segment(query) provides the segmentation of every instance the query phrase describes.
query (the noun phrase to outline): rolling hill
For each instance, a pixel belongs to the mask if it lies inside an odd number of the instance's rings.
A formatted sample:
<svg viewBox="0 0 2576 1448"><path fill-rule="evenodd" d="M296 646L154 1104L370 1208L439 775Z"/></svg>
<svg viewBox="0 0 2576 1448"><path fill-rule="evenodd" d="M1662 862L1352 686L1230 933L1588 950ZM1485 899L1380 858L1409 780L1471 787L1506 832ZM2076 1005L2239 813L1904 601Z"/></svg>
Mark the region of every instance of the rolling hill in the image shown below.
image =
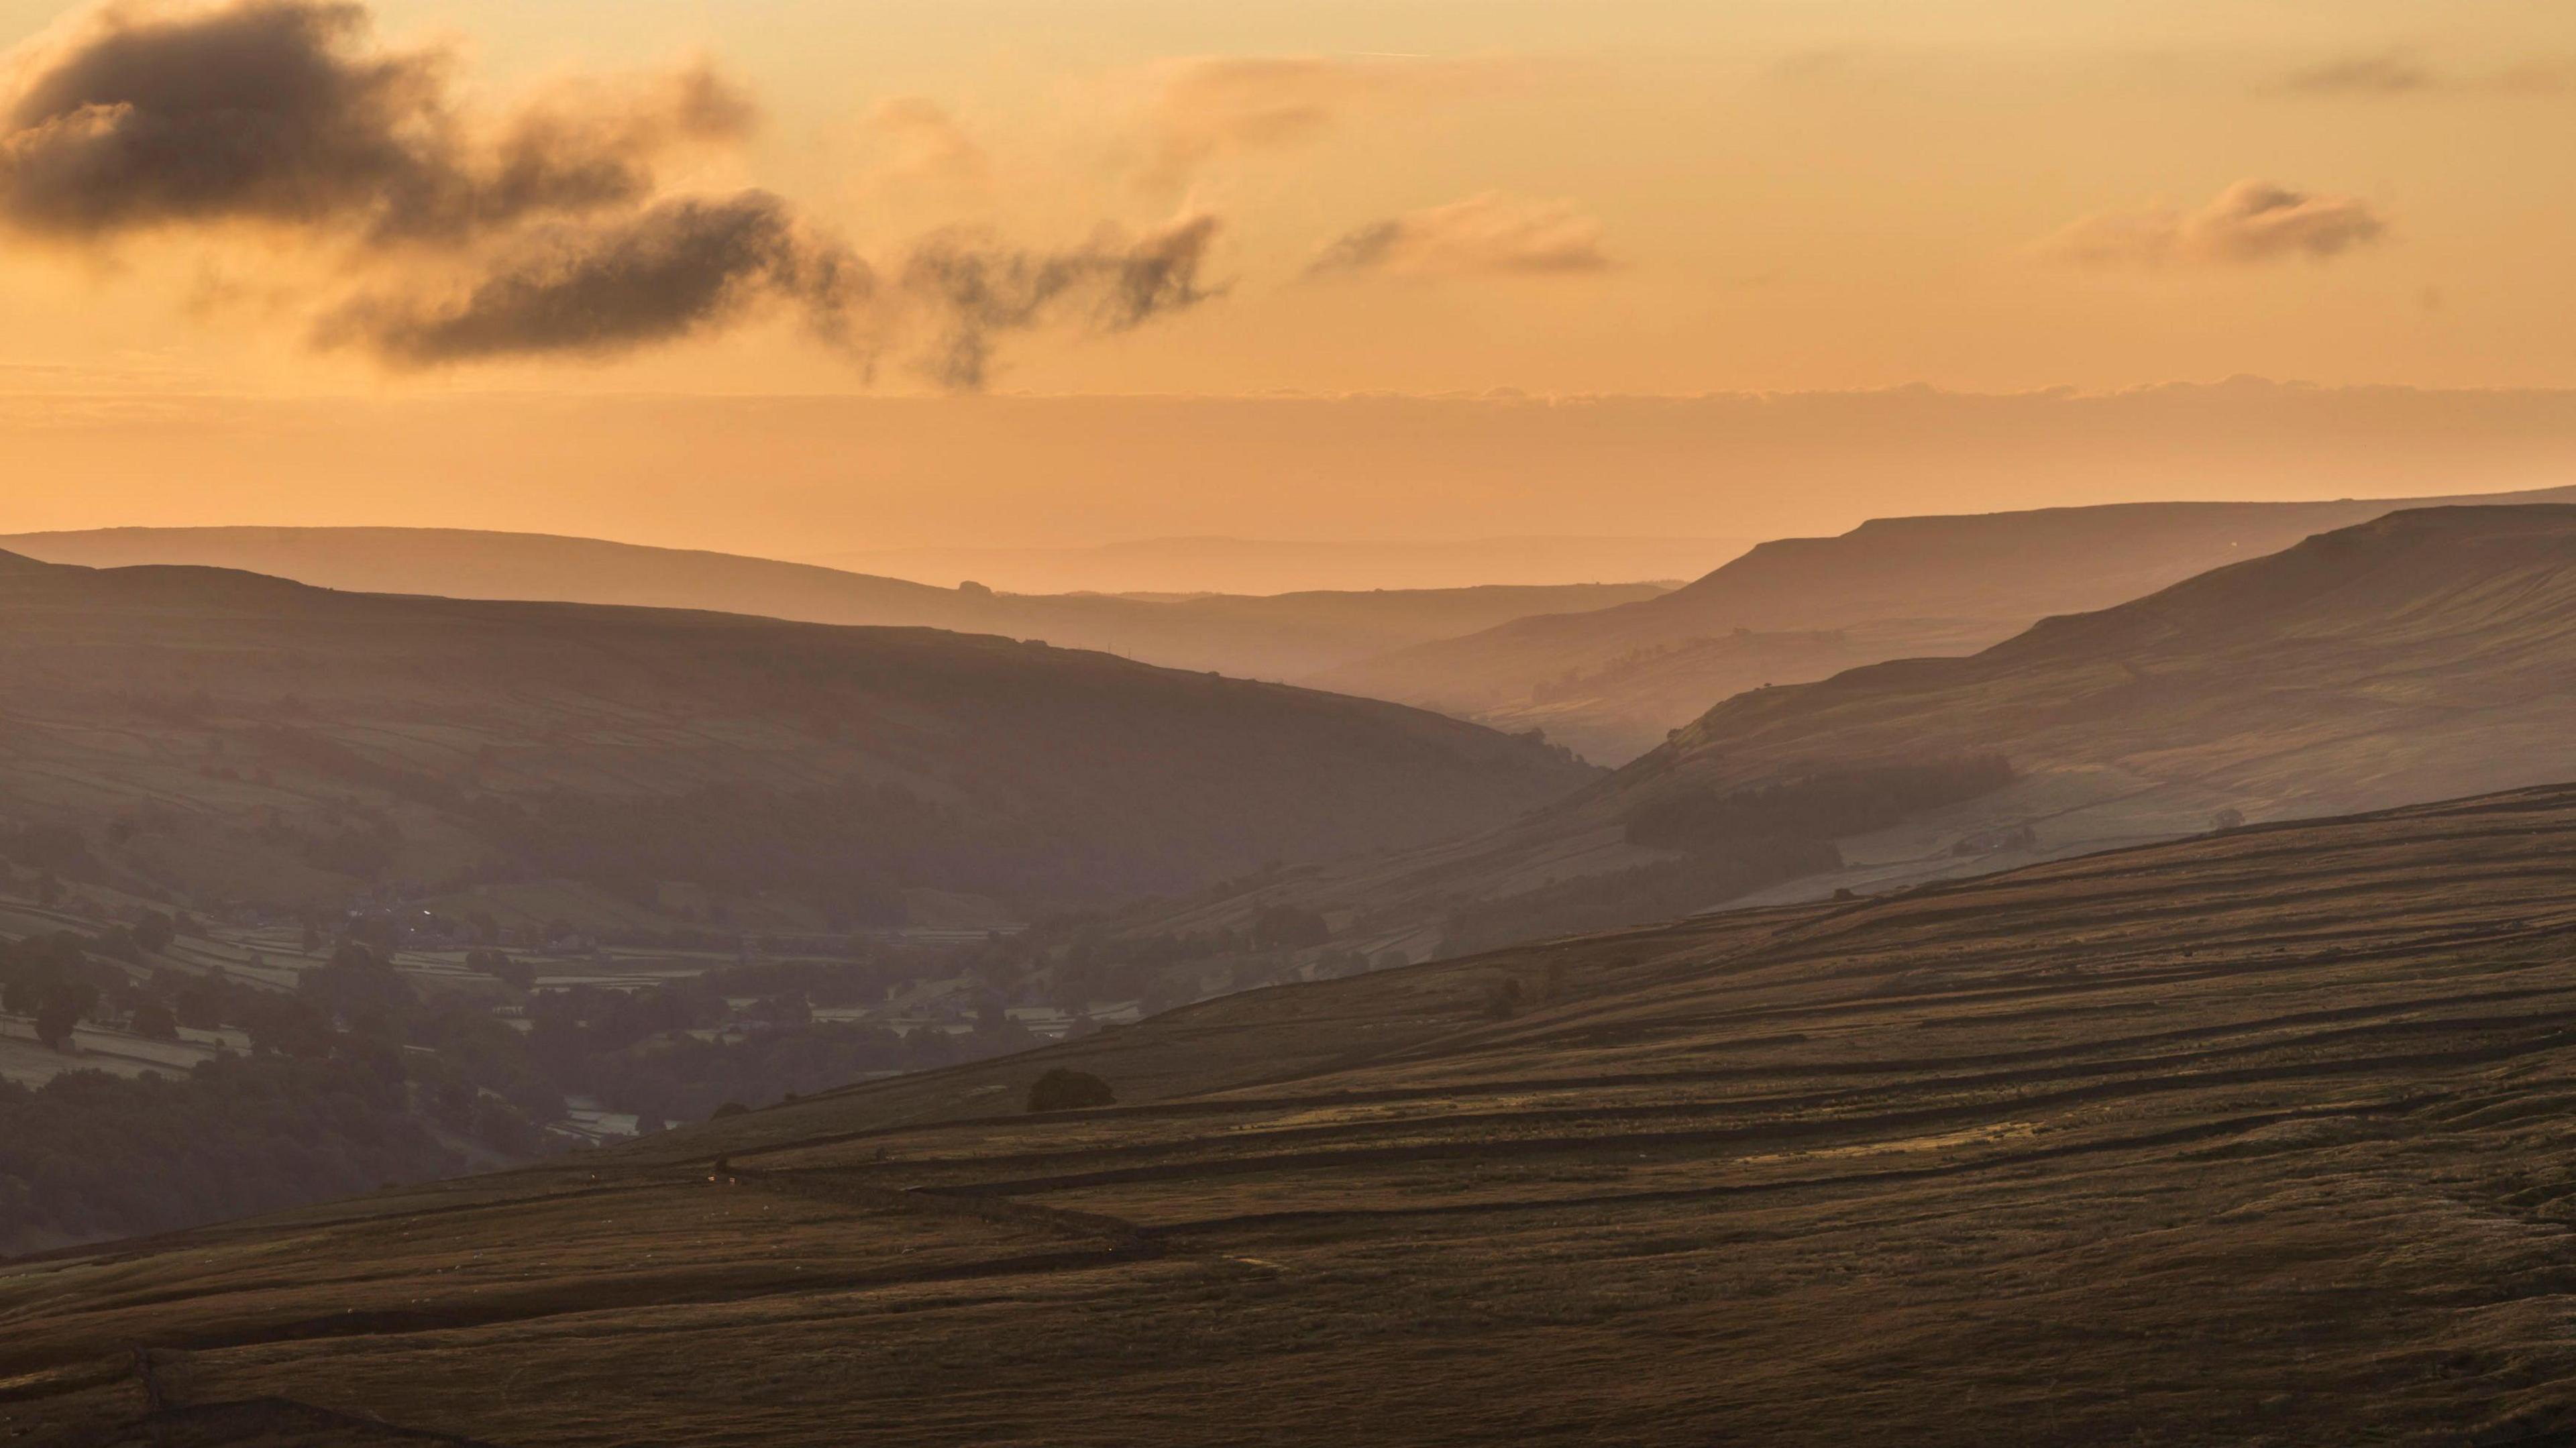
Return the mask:
<svg viewBox="0 0 2576 1448"><path fill-rule="evenodd" d="M1616 765L1642 754L1722 698L1765 685L1810 682L1851 668L1894 658L1965 654L2010 637L2043 617L2106 608L2225 564L2272 553L2305 537L2420 504L2576 501L2576 489L2472 498L2291 503L2153 503L1873 520L1842 536L1767 542L1689 585L1656 598L1579 613L1536 615L1328 670L1313 680L1322 687L1413 703L1518 731L1537 726L1591 758Z"/></svg>
<svg viewBox="0 0 2576 1448"><path fill-rule="evenodd" d="M693 920L713 896L793 902L812 925L900 922L907 889L967 892L1031 911L1189 887L1267 864L1419 842L1506 819L1585 781L1593 771L1539 745L1400 706L1150 667L1103 655L931 630L829 627L712 613L343 593L246 573L174 566L95 570L0 555L0 852L25 865L196 903L340 909L353 898L526 897L524 907L642 925L677 923L664 887L688 881Z"/></svg>
<svg viewBox="0 0 2576 1448"><path fill-rule="evenodd" d="M2556 1444L2576 1433L2576 1341L2566 1330L2576 1083L2576 789L2560 787L2116 852L1873 900L1767 908L1212 1002L1047 1051L816 1096L532 1170L417 1186L246 1223L0 1265L0 1432L26 1443L773 1443L1207 1445L1308 1441L1997 1445L2142 1442ZM1041 1071L1095 1072L1116 1104L1033 1115L1020 1102Z"/></svg>
<svg viewBox="0 0 2576 1448"><path fill-rule="evenodd" d="M970 578L1010 592L1211 592L1260 595L1327 591L1452 590L1504 582L1532 585L1578 585L1597 581L1694 577L1750 546L1750 540L1679 537L1588 537L1553 535L1439 542L1297 541L1214 536L1140 539L1086 547L1023 548L969 547L879 549L827 554L803 561L947 586Z"/></svg>
<svg viewBox="0 0 2576 1448"><path fill-rule="evenodd" d="M1845 888L1865 891L2204 830L2220 816L2258 820L2366 809L2576 776L2576 506L2531 505L2413 509L2312 538L2280 553L2225 567L2111 609L2054 618L1970 657L1891 660L1812 683L1747 691L1718 705L1649 754L1566 800L1494 831L1210 901L1170 923L1183 931L1287 902L1328 914L1357 949L1410 955L1684 912L1731 898L1787 898ZM2015 777L1875 812L1845 810L1818 826L1723 827L1722 817L1753 807L1743 791L1784 790L1769 812L1807 792L1894 787L1870 772L1984 759L2008 763ZM1692 838L1639 838L1639 813L1657 809L1721 821ZM1617 881L1653 890L1622 906Z"/></svg>
<svg viewBox="0 0 2576 1448"><path fill-rule="evenodd" d="M1025 595L974 587L941 588L802 563L548 535L425 528L117 528L0 537L0 548L47 561L99 567L170 564L234 568L342 590L487 599L559 601L710 610L833 624L940 628L1110 652L1165 666L1284 681L1397 648L1474 631L1533 612L1592 609L1653 597L1664 585L1626 582L1548 586L1493 584L1453 588L1152 599L1095 594Z"/></svg>

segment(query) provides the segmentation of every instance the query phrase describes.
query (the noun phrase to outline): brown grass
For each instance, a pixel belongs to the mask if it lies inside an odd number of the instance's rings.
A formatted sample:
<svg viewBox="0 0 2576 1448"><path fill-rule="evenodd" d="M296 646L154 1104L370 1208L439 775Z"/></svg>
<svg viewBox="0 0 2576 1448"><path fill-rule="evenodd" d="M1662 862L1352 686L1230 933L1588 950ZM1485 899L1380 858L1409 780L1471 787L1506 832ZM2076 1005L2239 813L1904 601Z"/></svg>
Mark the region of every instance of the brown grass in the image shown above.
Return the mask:
<svg viewBox="0 0 2576 1448"><path fill-rule="evenodd" d="M2560 1443L2576 1428L2576 790L2547 790L2065 862L1879 901L1724 916L1317 986L1261 991L1009 1061L887 1082L672 1134L579 1164L418 1189L112 1250L34 1259L0 1270L0 1442L140 1432L202 1405L284 1400L311 1410L499 1443ZM1073 1064L1111 1080L1122 1105L1032 1118L1011 1109L1028 1078ZM1519 972L1535 993L1552 958L1566 989L1521 1016L1482 1016L1486 986ZM150 1348L165 1417L152 1420L134 1347Z"/></svg>

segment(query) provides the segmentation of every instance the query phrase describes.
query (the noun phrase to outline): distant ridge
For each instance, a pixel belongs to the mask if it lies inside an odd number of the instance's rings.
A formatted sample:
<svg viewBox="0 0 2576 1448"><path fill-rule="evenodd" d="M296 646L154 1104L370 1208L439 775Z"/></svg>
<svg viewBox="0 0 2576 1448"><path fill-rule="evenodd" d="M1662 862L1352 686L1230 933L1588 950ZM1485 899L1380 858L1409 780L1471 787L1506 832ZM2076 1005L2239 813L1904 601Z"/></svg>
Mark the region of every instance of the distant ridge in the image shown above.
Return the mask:
<svg viewBox="0 0 2576 1448"><path fill-rule="evenodd" d="M2451 499L2348 500L2314 503L2138 503L2005 513L1876 519L1839 536L1770 541L1668 595L1586 613L1535 616L1326 671L1315 680L1326 687L1416 703L1513 729L1536 727L1604 762L1625 762L1728 695L1767 684L1799 684L1882 659L1975 652L2051 615L2110 607L2217 566L2278 551L2302 538L2414 506L2576 502L2576 488Z"/></svg>
<svg viewBox="0 0 2576 1448"><path fill-rule="evenodd" d="M822 623L928 627L1097 649L1172 667L1284 681L1407 644L1469 632L1534 611L1593 608L1652 597L1662 586L1636 583L1195 598L1163 602L1107 596L1026 596L980 588L942 588L803 563L554 535L432 528L127 528L0 536L0 546L50 561L98 566L177 563L239 568L341 590L495 599L546 600L714 610Z"/></svg>
<svg viewBox="0 0 2576 1448"><path fill-rule="evenodd" d="M102 570L16 561L0 568L0 829L51 831L36 859L63 873L159 899L331 911L377 891L562 917L578 925L665 929L690 922L685 902L727 895L786 929L901 923L906 890L962 891L1031 913L1192 888L1236 872L1427 840L1501 821L1581 784L1595 772L1535 743L1403 706L1150 666L1105 655L925 629L832 627L720 613L337 592L247 572L170 564Z"/></svg>
<svg viewBox="0 0 2576 1448"><path fill-rule="evenodd" d="M1751 540L1683 537L1506 537L1448 542L1299 541L1202 536L1143 539L1084 547L1036 548L918 548L851 551L815 557L807 561L949 586L968 579L1019 592L1210 592L1262 594L1327 590L1440 589L1507 583L1539 586L1697 577L1748 547Z"/></svg>
<svg viewBox="0 0 2576 1448"><path fill-rule="evenodd" d="M1377 923L1386 933L1363 944L1423 951L1440 939L1440 921L1462 901L1493 900L1674 857L1627 841L1624 824L1646 803L1696 789L1718 795L1890 760L2004 756L2020 775L2010 786L1840 844L1847 867L1755 898L1801 898L1840 886L1879 889L2106 847L2198 833L2230 820L2271 820L2386 807L2576 777L2576 505L2442 506L2401 511L2200 575L2114 608L2050 618L1972 656L1891 660L1810 683L1748 691L1720 703L1654 750L1578 794L1476 840L1452 842L1307 885L1308 903Z"/></svg>

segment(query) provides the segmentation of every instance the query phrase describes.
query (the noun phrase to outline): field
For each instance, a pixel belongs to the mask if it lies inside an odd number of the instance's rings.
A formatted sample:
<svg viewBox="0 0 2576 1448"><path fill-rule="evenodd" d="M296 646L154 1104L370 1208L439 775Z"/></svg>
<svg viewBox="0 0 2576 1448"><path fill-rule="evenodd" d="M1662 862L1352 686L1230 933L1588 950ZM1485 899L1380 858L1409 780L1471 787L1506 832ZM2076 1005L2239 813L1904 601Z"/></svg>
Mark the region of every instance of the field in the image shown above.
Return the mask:
<svg viewBox="0 0 2576 1448"><path fill-rule="evenodd" d="M2158 845L1864 902L1776 908L1220 1000L1020 1058L884 1081L536 1169L425 1187L157 1241L22 1260L0 1272L0 1432L16 1443L394 1441L396 1428L505 1444L1064 1443L1390 1442L2565 1443L2576 1430L2576 1174L2567 1109L2576 1099L2576 788ZM1033 1117L1018 1098L1053 1063L1111 1080L1120 1105Z"/></svg>

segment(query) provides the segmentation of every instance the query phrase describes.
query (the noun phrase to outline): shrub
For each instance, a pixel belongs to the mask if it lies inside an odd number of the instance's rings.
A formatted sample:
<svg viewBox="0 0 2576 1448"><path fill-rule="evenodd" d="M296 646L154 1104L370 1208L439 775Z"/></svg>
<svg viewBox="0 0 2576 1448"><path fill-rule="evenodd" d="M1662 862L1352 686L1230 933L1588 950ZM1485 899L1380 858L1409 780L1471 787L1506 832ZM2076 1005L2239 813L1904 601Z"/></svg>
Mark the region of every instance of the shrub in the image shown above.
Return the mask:
<svg viewBox="0 0 2576 1448"><path fill-rule="evenodd" d="M1033 1113L1114 1105L1115 1098L1111 1086L1098 1076L1064 1067L1056 1067L1043 1074L1029 1089L1026 1109Z"/></svg>

